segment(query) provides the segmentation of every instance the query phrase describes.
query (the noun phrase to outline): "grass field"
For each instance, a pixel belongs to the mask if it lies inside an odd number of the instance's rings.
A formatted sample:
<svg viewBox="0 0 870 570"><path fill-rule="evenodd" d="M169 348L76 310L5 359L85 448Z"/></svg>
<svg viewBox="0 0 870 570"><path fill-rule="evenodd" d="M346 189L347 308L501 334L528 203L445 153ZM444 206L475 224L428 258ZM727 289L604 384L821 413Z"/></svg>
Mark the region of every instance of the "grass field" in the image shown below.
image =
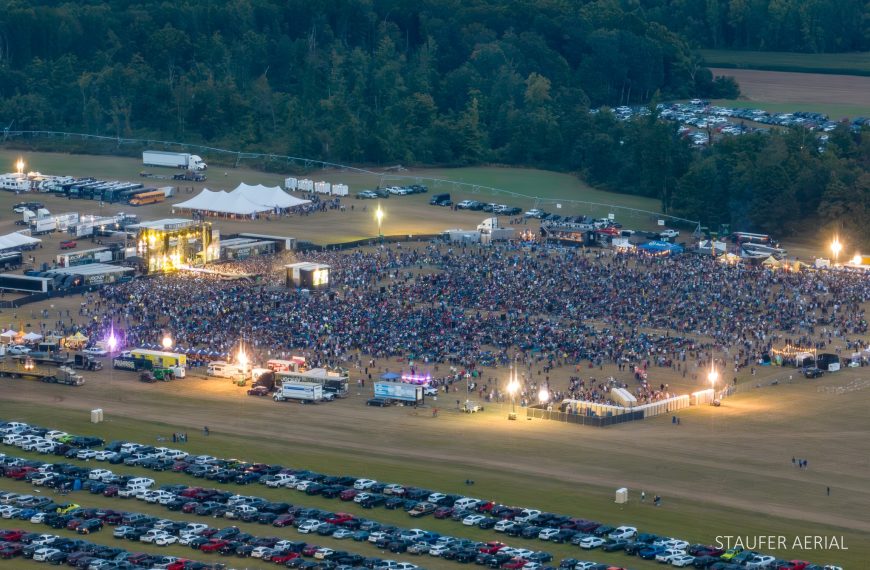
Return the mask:
<svg viewBox="0 0 870 570"><path fill-rule="evenodd" d="M870 76L870 53L808 54L785 52L768 52L725 50L699 50L707 66L713 67L803 72Z"/></svg>
<svg viewBox="0 0 870 570"><path fill-rule="evenodd" d="M870 114L870 108L861 106L821 103L811 103L801 104L739 99L737 100L719 99L712 101L712 104L727 107L760 109L772 113L791 113L799 111L824 113L832 120L838 121L863 116Z"/></svg>

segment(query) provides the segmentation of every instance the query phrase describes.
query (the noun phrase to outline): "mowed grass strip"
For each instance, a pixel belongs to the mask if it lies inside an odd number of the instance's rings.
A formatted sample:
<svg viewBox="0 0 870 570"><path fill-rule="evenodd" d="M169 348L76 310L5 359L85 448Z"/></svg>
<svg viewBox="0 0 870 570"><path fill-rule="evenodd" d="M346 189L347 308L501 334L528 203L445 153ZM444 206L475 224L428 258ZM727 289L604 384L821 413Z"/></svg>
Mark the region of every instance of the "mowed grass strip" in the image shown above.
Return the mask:
<svg viewBox="0 0 870 570"><path fill-rule="evenodd" d="M790 537L812 535L843 536L850 550L835 553L775 552L777 556L809 559L820 562L850 563L868 559L868 546L862 534L832 527L725 508L712 508L699 497L694 501L667 498L661 509L634 501L626 505L614 505L613 490L589 485L567 484L553 478L531 478L508 472L468 466L458 463L392 460L386 455L373 455L356 451L319 448L315 441L309 446L270 441L267 435L253 443L250 438L214 433L209 438L193 437L183 448L193 454L210 454L309 469L330 474L352 474L453 492L597 520L612 525L633 524L645 531L676 536L695 542L712 542L716 536L731 535L751 536L776 534ZM151 476L161 484L179 483L215 487L297 504L351 513L407 528L418 527L443 533L483 540L504 538L499 533L466 527L454 521L440 521L430 517L420 520L411 519L404 512L362 508L352 503L325 499L286 489L270 489L263 486L222 485L176 473L158 473L122 466L107 466L115 472ZM149 443L173 430L170 426L124 418L97 427L83 419L86 414L23 404L0 403L0 417L20 419L77 433L98 435L107 439L124 439ZM559 557L582 557L577 547L511 538L506 542L548 551ZM624 556L597 552L585 558L625 564L629 561ZM547 457L532 457L515 447L516 461L547 462ZM139 509L140 501L127 502L114 499L112 508ZM588 463L577 465L578 470L595 467L596 458L590 457ZM715 489L715 474L698 472L697 477L711 477L711 489ZM472 487L466 487L463 482L470 477L478 482ZM161 509L165 518L175 518L177 514ZM670 469L666 459L662 457L661 470ZM732 461L723 456L723 470ZM640 561L630 560L635 567Z"/></svg>
<svg viewBox="0 0 870 570"><path fill-rule="evenodd" d="M770 52L727 50L713 50L705 49L700 52L706 64L712 67L724 67L779 71L856 75L865 76L870 75L870 52L810 54L787 52Z"/></svg>

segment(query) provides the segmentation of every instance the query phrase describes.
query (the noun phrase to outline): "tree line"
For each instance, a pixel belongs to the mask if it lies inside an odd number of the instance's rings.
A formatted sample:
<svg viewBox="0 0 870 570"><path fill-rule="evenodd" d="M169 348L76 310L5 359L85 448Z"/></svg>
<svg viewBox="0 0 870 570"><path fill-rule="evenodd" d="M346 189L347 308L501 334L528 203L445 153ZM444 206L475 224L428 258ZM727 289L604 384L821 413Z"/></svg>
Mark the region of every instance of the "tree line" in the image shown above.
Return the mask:
<svg viewBox="0 0 870 570"><path fill-rule="evenodd" d="M812 53L832 53L870 51L870 4L864 0L708 0L704 1L666 0L640 0L643 14L652 21L660 22L679 33L695 46L713 49L739 49Z"/></svg>

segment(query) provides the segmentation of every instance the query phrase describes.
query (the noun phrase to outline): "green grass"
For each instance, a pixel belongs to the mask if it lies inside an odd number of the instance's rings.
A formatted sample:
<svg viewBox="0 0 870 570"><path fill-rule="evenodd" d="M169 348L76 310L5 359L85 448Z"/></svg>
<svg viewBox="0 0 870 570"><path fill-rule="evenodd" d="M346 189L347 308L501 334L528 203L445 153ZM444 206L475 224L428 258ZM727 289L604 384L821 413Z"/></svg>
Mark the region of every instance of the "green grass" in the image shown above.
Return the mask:
<svg viewBox="0 0 870 570"><path fill-rule="evenodd" d="M773 113L791 113L800 111L824 113L832 120L836 121L846 118L851 118L869 115L870 111L868 107L825 103L785 103L749 100L731 100L721 99L712 101L713 104L727 107L760 109Z"/></svg>
<svg viewBox="0 0 870 570"><path fill-rule="evenodd" d="M706 64L711 67L726 67L778 71L788 71L814 73L840 74L866 76L870 75L870 52L827 54L808 54L785 52L768 52L725 50L699 50Z"/></svg>
<svg viewBox="0 0 870 570"><path fill-rule="evenodd" d="M337 449L275 441L263 436L254 446L249 438L214 432L210 438L194 437L184 448L192 453L208 453L254 461L273 462L330 473L349 473L428 487L448 492L468 493L470 489L461 482L470 476L479 482L471 490L474 495L513 504L530 505L556 512L575 514L615 525L632 523L649 531L683 537L690 541L709 542L716 536L726 534L759 535L780 534L790 536L817 535L844 535L850 550L827 555L841 563L854 563L866 559L870 552L862 534L828 526L761 515L728 508L711 508L699 497L695 500L668 499L662 509L646 504L614 505L610 492L591 485L569 484L554 478L542 477L532 480L504 471L464 465L460 462L418 461L410 462L384 454L363 453L352 449ZM483 540L497 540L501 535L430 518L414 521L401 512L380 509L366 510L349 503L309 496L289 490L219 485L174 473L153 473L123 466L110 466L115 472L148 474L160 483L202 484L294 503L363 515L386 523L422 528ZM157 436L172 432L172 426L126 418L114 419L98 427L88 423L84 413L19 403L0 403L0 418L20 419L77 433L155 443ZM136 501L124 501L81 494L76 499L79 504L141 510L171 518L194 519ZM578 557L578 550L568 545L544 545L539 542L512 538L509 542L548 550L558 557ZM517 453L513 439L508 436L492 442L490 452ZM583 557L626 565L626 556L596 552ZM418 446L427 446L440 437L437 433L417 435ZM426 558L423 565L434 568L451 568L453 563L430 561ZM811 553L777 552L779 556L818 558ZM275 529L252 525L255 534L271 535ZM3 479L0 483L2 489L19 490L19 484ZM374 555L370 548L355 549L345 542L340 547ZM595 469L595 459L579 465L578 469ZM715 479L715 475L700 470L695 476ZM641 565L632 560L632 566L653 568L653 564ZM535 462L546 463L548 457L536 457ZM331 541L316 540L331 547ZM461 420L471 422L471 418L460 416ZM527 461L519 454L517 462Z"/></svg>

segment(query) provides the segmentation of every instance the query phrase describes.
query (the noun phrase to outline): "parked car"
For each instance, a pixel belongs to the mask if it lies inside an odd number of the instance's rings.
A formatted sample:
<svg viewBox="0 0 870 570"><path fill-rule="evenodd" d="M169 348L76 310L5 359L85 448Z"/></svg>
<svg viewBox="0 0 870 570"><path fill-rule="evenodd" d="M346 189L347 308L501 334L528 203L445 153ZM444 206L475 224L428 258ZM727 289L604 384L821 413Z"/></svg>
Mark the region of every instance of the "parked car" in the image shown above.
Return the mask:
<svg viewBox="0 0 870 570"><path fill-rule="evenodd" d="M77 247L77 242L74 240L65 240L67 241L62 241L60 244L60 249L63 250L72 249Z"/></svg>

